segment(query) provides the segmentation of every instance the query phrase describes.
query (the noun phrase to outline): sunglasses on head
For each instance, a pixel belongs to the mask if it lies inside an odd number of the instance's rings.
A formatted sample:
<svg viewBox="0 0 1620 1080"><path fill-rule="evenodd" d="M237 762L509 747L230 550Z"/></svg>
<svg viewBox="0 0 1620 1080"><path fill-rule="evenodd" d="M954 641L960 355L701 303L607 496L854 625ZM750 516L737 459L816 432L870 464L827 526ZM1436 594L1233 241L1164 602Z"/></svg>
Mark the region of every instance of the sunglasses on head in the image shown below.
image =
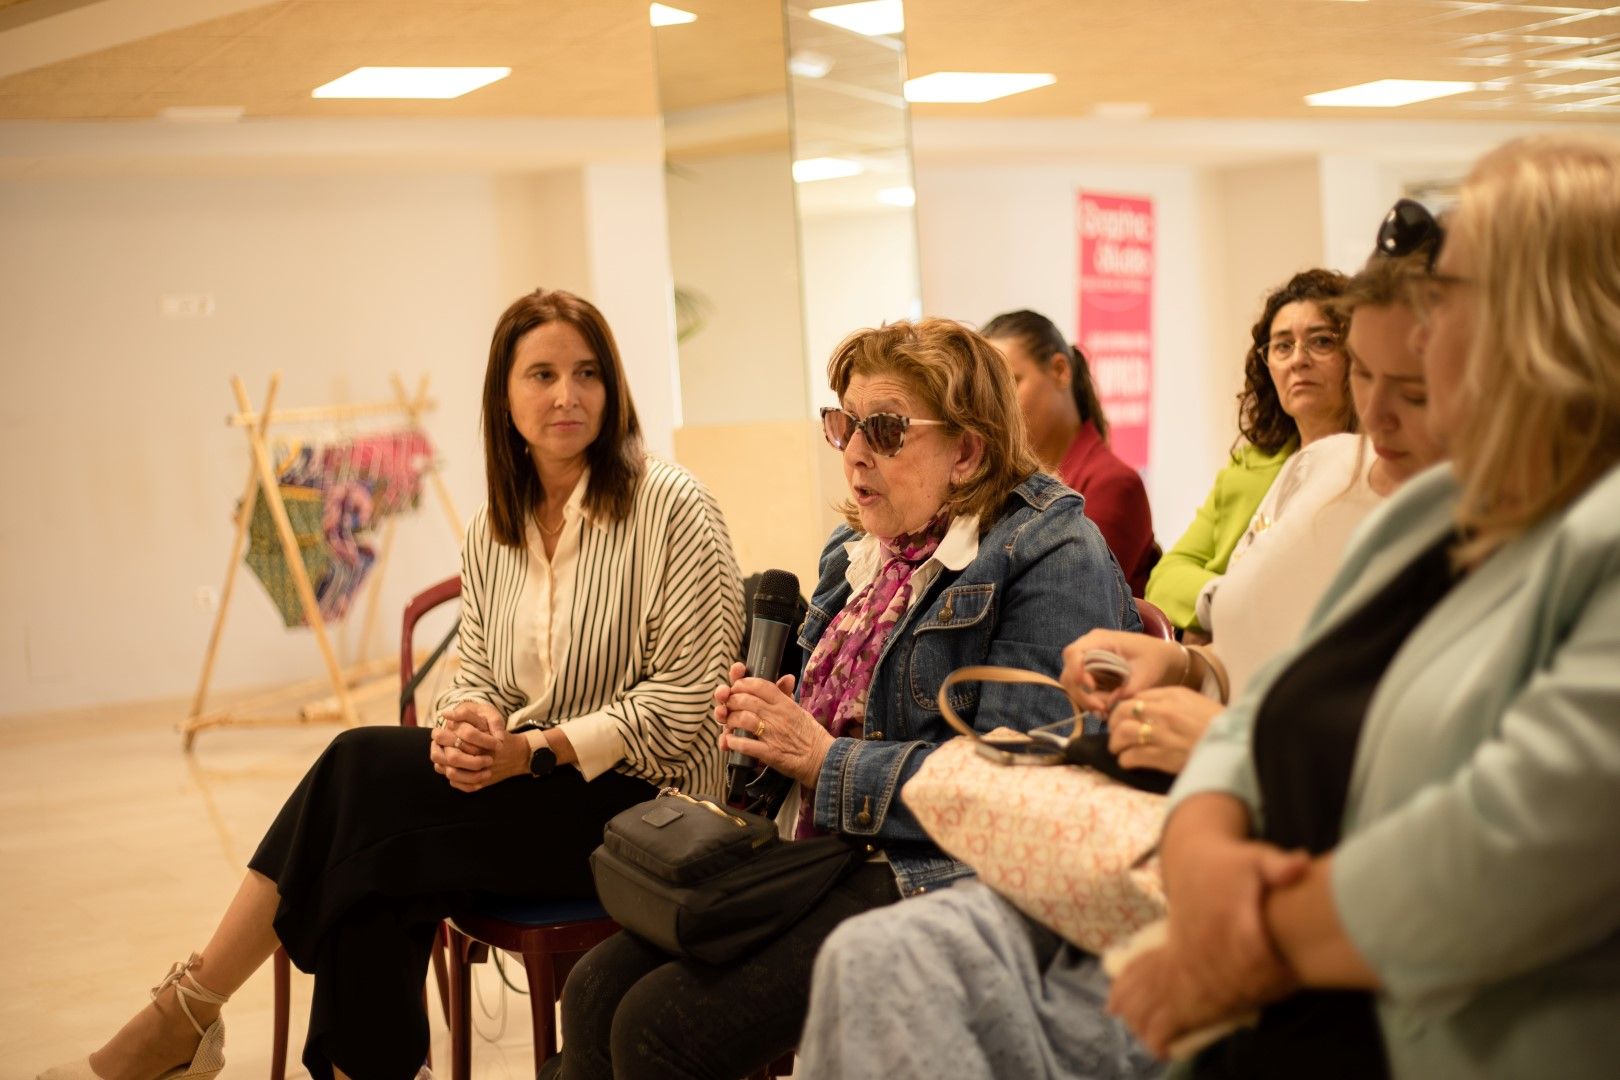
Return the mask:
<svg viewBox="0 0 1620 1080"><path fill-rule="evenodd" d="M1445 237L1444 227L1427 208L1415 200L1403 198L1396 202L1386 215L1378 230L1376 241L1377 254L1389 257L1400 257L1426 251L1427 255L1426 269L1431 271Z"/></svg>
<svg viewBox="0 0 1620 1080"><path fill-rule="evenodd" d="M840 407L825 407L820 410L826 441L835 449L841 451L847 447L857 431L861 432L871 450L878 454L891 457L897 454L903 446L907 428L912 425L943 426L947 422L939 420L916 419L892 413L874 413L860 420Z"/></svg>

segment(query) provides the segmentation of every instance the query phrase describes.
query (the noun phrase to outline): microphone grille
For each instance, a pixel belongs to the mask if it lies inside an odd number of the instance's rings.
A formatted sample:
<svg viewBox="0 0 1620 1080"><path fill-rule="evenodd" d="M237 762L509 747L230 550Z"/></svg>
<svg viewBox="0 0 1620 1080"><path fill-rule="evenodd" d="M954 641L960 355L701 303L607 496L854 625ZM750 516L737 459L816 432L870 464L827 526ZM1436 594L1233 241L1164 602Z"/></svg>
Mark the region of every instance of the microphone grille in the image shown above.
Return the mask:
<svg viewBox="0 0 1620 1080"><path fill-rule="evenodd" d="M790 625L796 621L800 599L799 582L797 576L791 572L772 568L762 574L754 596L752 613L754 618L762 618Z"/></svg>

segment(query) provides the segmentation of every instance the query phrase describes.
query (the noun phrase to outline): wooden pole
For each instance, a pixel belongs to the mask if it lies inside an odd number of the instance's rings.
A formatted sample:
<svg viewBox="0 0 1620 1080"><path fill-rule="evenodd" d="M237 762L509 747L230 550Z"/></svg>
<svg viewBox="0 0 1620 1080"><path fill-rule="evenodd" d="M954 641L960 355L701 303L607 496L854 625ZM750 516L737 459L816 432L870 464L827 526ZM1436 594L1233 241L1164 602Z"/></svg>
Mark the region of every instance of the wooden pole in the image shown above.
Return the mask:
<svg viewBox="0 0 1620 1080"><path fill-rule="evenodd" d="M346 405L308 407L283 410L275 415L275 423L288 424L349 419L398 413L400 408L397 402L389 401ZM229 426L256 427L260 417L248 408L226 417ZM433 403L424 401L424 409Z"/></svg>
<svg viewBox="0 0 1620 1080"><path fill-rule="evenodd" d="M325 663L331 683L339 699L346 723L353 727L359 723L340 664L330 642L314 591L305 568L295 535L282 500L272 464L263 439L254 432L249 432L250 447L271 514L276 526L291 575L308 623L313 632ZM248 398L238 379L232 383L239 407L244 414L249 412Z"/></svg>
<svg viewBox="0 0 1620 1080"><path fill-rule="evenodd" d="M383 575L390 556L397 524L395 518L391 516L385 525L372 572L366 600L366 611L357 655L362 661L369 656L382 590Z"/></svg>
<svg viewBox="0 0 1620 1080"><path fill-rule="evenodd" d="M455 507L449 491L437 467L436 462L430 461L425 469L453 531L459 549L464 532L463 522ZM421 428L421 414L431 405L428 398L429 374L424 372L419 380L417 397L407 410L413 426ZM402 402L408 401L403 382L396 371L391 377L396 395Z"/></svg>
<svg viewBox="0 0 1620 1080"><path fill-rule="evenodd" d="M184 750L190 751L196 730L194 723L203 712L226 616L230 602L259 484L257 468L251 463L237 515L235 532L215 618L206 650L198 685L188 717L182 729ZM264 401L263 411L252 431L262 439L267 430L279 387L280 372L271 374ZM239 377L233 377L233 383L238 389L239 400L246 400L246 394Z"/></svg>

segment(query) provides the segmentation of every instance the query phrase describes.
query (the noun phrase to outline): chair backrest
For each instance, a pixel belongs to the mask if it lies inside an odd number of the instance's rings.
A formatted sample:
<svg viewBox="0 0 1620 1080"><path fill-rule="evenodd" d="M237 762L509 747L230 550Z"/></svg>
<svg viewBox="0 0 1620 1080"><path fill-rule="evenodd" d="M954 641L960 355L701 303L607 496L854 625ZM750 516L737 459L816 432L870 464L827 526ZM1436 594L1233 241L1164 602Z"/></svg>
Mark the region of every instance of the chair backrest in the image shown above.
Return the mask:
<svg viewBox="0 0 1620 1080"><path fill-rule="evenodd" d="M1143 633L1165 640L1175 640L1174 627L1161 609L1143 598L1133 598L1143 625Z"/></svg>
<svg viewBox="0 0 1620 1080"><path fill-rule="evenodd" d="M461 589L460 576L456 575L444 580L419 593L410 600L405 609L402 623L399 670L401 685L404 690L401 705L401 724L405 726L417 726L413 681L415 665L414 646L414 633L417 622L429 611L460 596ZM429 664L439 656L437 651Z"/></svg>

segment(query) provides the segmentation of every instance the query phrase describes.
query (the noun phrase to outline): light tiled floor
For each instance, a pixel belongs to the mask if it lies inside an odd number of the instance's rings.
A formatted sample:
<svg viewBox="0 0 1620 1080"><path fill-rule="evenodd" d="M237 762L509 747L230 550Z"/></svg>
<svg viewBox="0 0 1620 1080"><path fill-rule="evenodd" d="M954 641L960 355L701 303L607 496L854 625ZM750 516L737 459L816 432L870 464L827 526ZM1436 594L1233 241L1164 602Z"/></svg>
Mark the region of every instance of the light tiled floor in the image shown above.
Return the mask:
<svg viewBox="0 0 1620 1080"><path fill-rule="evenodd" d="M221 729L200 734L193 754L183 753L174 726L188 703L174 702L0 720L0 744L7 748L12 773L0 790L0 1021L0 1080L34 1077L41 1069L90 1051L146 1001L146 993L174 961L202 947L240 879L246 861L283 799L337 728L330 726ZM475 969L476 987L491 1016L475 1011L474 1076L484 1078L532 1077L532 1045L527 1000L504 989L490 964ZM226 1010L228 1077L267 1076L270 1055L272 980L268 964L235 996ZM307 1076L299 1062L311 981L294 970L289 1076ZM434 1061L447 1064L448 1041L435 992L430 994ZM392 723L386 702L373 708L367 722ZM522 986L521 966L509 965L508 972Z"/></svg>

